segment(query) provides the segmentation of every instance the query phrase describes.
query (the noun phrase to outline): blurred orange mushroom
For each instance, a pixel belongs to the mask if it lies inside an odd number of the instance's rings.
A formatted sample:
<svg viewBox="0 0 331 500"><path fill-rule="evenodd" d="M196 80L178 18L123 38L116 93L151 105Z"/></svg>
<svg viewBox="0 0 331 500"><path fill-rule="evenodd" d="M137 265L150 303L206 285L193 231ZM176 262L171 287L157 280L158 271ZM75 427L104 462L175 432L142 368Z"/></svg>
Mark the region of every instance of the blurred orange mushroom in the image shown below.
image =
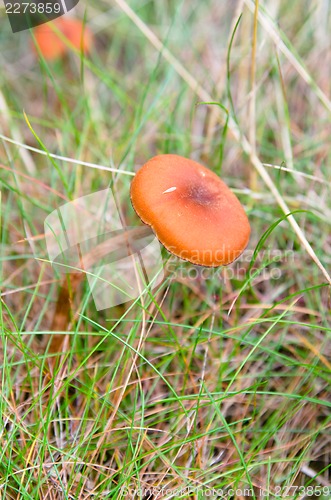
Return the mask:
<svg viewBox="0 0 331 500"><path fill-rule="evenodd" d="M214 267L228 264L238 258L245 248L248 242L250 234L250 224L243 208L236 196L214 172L194 161L177 155L167 154L157 156L148 161L136 174L131 185L131 201L136 212L144 223L150 225L161 243L172 253L181 258L198 265Z"/></svg>
<svg viewBox="0 0 331 500"><path fill-rule="evenodd" d="M70 48L64 39L65 37L77 50L81 51L85 54L90 51L93 43L93 36L91 31L81 20L72 18L67 16L62 16L50 22L37 26L34 30L35 41L38 46L41 53L48 62L63 57L70 49Z"/></svg>

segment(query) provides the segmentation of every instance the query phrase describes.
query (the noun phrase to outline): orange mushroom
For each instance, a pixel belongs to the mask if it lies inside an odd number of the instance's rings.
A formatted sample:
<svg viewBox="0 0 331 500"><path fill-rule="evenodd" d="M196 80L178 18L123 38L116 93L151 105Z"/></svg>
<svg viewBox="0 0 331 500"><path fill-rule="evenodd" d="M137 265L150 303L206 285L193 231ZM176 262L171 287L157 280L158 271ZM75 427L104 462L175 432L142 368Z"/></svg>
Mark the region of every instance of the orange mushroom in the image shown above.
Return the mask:
<svg viewBox="0 0 331 500"><path fill-rule="evenodd" d="M238 199L220 178L210 170L194 161L177 155L167 154L157 156L148 161L136 174L131 185L131 201L136 212L143 222L151 227L162 244L172 253L181 258L198 265L214 267L228 264L238 258L247 245L250 234L250 226L244 210Z"/></svg>
<svg viewBox="0 0 331 500"><path fill-rule="evenodd" d="M81 20L68 17L62 17L63 34L65 35L74 47L80 51L82 50L84 54L89 52L91 50L93 43L93 38L92 31Z"/></svg>
<svg viewBox="0 0 331 500"><path fill-rule="evenodd" d="M34 30L35 41L38 46L41 53L46 60L51 61L62 57L68 52L69 48L65 42L64 37L78 50L83 50L84 55L85 54L90 51L93 43L93 35L89 28L83 24L81 20L65 16L64 16L47 23L37 26ZM59 31L62 35L62 36L57 32Z"/></svg>

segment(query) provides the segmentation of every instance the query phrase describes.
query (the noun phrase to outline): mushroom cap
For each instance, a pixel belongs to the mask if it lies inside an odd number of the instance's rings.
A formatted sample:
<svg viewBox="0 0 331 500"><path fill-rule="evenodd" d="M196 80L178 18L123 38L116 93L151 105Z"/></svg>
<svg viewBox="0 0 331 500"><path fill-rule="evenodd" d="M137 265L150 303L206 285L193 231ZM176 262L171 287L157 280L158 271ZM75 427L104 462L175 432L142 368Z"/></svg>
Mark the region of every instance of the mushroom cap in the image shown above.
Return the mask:
<svg viewBox="0 0 331 500"><path fill-rule="evenodd" d="M163 154L150 159L137 173L132 181L130 194L133 207L143 222L151 226L159 240L168 250L177 256L198 265L214 267L228 264L238 258L245 248L248 242L250 234L250 226L244 210L238 199L220 178L210 170L195 161L173 154Z"/></svg>
<svg viewBox="0 0 331 500"><path fill-rule="evenodd" d="M93 41L92 33L80 20L69 17L59 17L52 21L38 26L34 30L34 34L36 42L39 47L40 51L46 60L51 61L63 57L68 50L68 46L65 42L53 28L55 26L64 36L66 38L73 44L76 49L80 50L82 45L83 53L87 53L91 48Z"/></svg>
<svg viewBox="0 0 331 500"><path fill-rule="evenodd" d="M68 17L66 18L61 18L65 22L63 26L63 32L64 34L76 49L81 50L82 48L84 55L91 50L93 43L93 36L92 32L85 23L78 19Z"/></svg>

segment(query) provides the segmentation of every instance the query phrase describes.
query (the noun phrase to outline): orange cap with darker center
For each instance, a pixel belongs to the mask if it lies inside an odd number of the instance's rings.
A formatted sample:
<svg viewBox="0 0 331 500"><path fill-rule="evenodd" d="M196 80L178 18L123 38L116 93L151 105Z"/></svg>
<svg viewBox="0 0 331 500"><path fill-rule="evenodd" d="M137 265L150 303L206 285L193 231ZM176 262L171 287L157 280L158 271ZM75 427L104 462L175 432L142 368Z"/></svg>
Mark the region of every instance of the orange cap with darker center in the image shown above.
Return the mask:
<svg viewBox="0 0 331 500"><path fill-rule="evenodd" d="M248 242L250 234L250 226L246 215L242 206L237 198L217 175L195 161L174 154L158 155L148 161L136 174L131 185L131 199L134 209L143 222L151 226L161 243L171 252L177 256L195 264L214 267L231 263L242 253Z"/></svg>

